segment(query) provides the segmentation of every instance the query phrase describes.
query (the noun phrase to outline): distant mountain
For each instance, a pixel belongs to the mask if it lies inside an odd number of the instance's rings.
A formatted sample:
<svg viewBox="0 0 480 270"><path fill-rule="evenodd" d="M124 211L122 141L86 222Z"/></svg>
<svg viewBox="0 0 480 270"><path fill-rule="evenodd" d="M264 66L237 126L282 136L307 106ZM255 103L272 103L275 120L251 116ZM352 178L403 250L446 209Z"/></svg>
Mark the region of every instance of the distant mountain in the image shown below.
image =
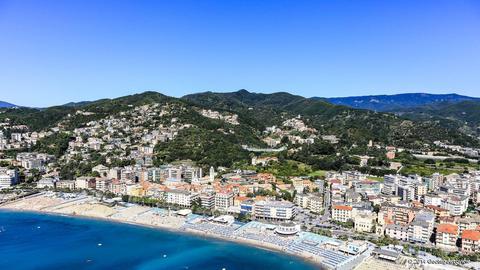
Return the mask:
<svg viewBox="0 0 480 270"><path fill-rule="evenodd" d="M79 107L92 103L91 101L83 101L79 102L70 102L63 105L61 106L74 107Z"/></svg>
<svg viewBox="0 0 480 270"><path fill-rule="evenodd" d="M472 97L455 94L437 94L415 93L405 93L407 94L387 95L357 96L349 97L327 98L323 99L335 104L347 106L354 108L386 112L387 111L394 111L400 109L411 108L438 103L457 103L462 101L475 100L480 100L480 98L476 98ZM315 97L314 99L322 99L324 98Z"/></svg>
<svg viewBox="0 0 480 270"><path fill-rule="evenodd" d="M411 108L396 109L394 112L404 117L416 120L433 120L440 121L445 124L454 124L458 125L459 129L462 129L468 133L480 134L480 100L468 100L455 103L449 102L442 102Z"/></svg>
<svg viewBox="0 0 480 270"><path fill-rule="evenodd" d="M0 102L0 108L11 108L16 107L18 106L7 102L1 101Z"/></svg>

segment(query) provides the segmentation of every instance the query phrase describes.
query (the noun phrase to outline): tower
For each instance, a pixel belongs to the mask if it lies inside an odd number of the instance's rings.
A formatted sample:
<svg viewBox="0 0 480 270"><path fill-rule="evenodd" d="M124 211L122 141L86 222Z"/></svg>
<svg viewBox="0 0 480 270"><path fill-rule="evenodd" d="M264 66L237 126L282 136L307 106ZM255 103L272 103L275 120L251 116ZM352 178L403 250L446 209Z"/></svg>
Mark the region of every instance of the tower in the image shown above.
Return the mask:
<svg viewBox="0 0 480 270"><path fill-rule="evenodd" d="M209 181L212 182L214 181L215 175L215 171L213 167L213 166L210 167L209 176Z"/></svg>

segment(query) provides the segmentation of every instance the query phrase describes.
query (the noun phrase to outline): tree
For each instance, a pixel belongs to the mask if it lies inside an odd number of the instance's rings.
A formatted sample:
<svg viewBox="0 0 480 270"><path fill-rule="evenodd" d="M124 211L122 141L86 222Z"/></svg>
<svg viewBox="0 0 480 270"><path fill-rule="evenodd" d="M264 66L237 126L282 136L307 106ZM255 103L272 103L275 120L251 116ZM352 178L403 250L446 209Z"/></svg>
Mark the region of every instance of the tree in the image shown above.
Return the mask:
<svg viewBox="0 0 480 270"><path fill-rule="evenodd" d="M427 159L423 162L426 164L435 164L436 163L435 160L431 159Z"/></svg>

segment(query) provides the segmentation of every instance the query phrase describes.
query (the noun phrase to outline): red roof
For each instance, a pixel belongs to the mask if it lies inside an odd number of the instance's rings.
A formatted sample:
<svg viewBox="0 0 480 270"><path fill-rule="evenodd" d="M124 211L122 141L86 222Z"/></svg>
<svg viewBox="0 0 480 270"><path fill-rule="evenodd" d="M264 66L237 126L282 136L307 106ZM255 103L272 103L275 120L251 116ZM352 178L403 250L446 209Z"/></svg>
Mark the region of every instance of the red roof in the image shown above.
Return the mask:
<svg viewBox="0 0 480 270"><path fill-rule="evenodd" d="M470 230L464 230L462 234L462 239L466 239L474 241L479 241L480 239L480 231Z"/></svg>
<svg viewBox="0 0 480 270"><path fill-rule="evenodd" d="M439 224L437 227L437 232L445 233L450 234L458 234L458 226L454 224L451 224L446 223L442 224Z"/></svg>
<svg viewBox="0 0 480 270"><path fill-rule="evenodd" d="M352 207L351 206L343 205L334 205L333 208L338 210L342 210L351 211L352 209Z"/></svg>

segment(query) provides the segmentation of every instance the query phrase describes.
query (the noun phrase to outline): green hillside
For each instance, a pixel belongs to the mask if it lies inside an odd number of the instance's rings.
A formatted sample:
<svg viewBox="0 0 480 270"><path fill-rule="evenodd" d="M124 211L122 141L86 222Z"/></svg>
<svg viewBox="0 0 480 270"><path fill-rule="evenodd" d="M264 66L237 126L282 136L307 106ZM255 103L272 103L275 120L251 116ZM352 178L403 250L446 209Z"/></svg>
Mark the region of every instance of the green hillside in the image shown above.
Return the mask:
<svg viewBox="0 0 480 270"><path fill-rule="evenodd" d="M48 152L60 156L66 148L66 143L69 139L68 132L80 127L86 126L89 122L113 116L117 117L122 113L147 104L174 105L169 115L159 116L157 123L170 124L175 118L178 122L192 124L191 128L181 130L173 140L156 144L154 163L160 164L183 159L190 159L204 165L229 166L238 161L246 162L251 154L243 149L242 145L265 147L263 131L270 126L281 126L284 121L300 115L305 124L316 129L318 135L335 135L341 140L327 153L315 150L318 145L313 147L304 147L282 141L282 144L290 149L302 149L295 154L279 154L283 158L294 159L313 165L315 169L332 168L340 168L345 164L355 164L357 160L352 160L349 155L366 153L365 145L371 140L377 143L421 150L438 139L461 145L479 146L478 140L461 132L457 122L453 122L449 125L433 117L403 117L390 113L381 113L335 105L322 100L310 99L287 93L259 94L241 90L233 93L218 93L208 92L190 95L180 98L169 97L156 92L149 92L112 99L105 99L77 104L73 106L59 106L42 109L27 108L3 109L0 115L0 120L10 119L12 124L23 124L29 126L31 131L45 130L58 126L68 135L44 138L33 150ZM205 117L199 112L205 109L217 111L222 114L237 114L239 123L233 124L222 120ZM453 106L448 112L467 121L471 120L464 114L458 114ZM474 122L479 111L472 104L471 111L468 115ZM141 125L155 130L148 121ZM124 119L128 122L142 119ZM336 153L342 154L335 158Z"/></svg>

